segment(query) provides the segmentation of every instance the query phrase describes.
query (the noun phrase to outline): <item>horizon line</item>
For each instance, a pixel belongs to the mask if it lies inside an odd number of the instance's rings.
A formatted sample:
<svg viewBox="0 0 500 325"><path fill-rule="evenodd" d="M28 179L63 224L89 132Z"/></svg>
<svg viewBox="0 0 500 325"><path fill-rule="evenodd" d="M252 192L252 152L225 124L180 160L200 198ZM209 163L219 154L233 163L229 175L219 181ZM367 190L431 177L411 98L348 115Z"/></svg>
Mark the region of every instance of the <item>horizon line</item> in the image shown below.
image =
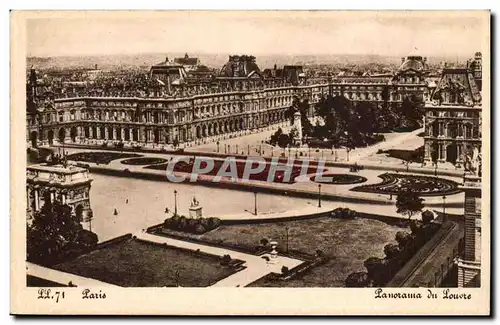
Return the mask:
<svg viewBox="0 0 500 325"><path fill-rule="evenodd" d="M427 55L423 53L421 55L414 52L409 52L405 54L377 54L368 52L362 53L294 53L296 54L274 52L262 53L248 52L244 51L240 52L211 52L189 51L178 51L166 52L160 51L156 52L144 51L146 52L124 53L95 53L77 54L31 55L26 55L26 58L44 58L87 57L110 56L123 56L146 55L165 55L186 53L191 57L195 57L195 55L213 55L217 56L222 55L246 55L261 56L283 56L287 57L308 56L371 56L400 58L410 56L420 56L429 58L436 57L473 57L474 53L468 54L435 54ZM193 56L190 55L191 52Z"/></svg>

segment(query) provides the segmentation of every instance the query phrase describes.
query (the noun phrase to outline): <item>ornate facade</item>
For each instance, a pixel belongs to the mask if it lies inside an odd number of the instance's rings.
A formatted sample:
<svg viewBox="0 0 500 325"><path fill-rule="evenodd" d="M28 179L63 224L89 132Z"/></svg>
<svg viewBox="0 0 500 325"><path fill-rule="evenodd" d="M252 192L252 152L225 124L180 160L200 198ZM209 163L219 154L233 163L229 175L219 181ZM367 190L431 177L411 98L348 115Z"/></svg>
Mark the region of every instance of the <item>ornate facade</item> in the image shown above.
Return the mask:
<svg viewBox="0 0 500 325"><path fill-rule="evenodd" d="M64 204L68 205L72 208L75 215L83 224L86 229L91 230L92 211L90 205L90 200L89 196L92 179L90 177L87 169L69 165L70 166L40 164L40 165L27 166L26 177L27 182L26 186L27 211L28 221L30 220L34 212L39 211L42 206L48 201L58 200Z"/></svg>
<svg viewBox="0 0 500 325"><path fill-rule="evenodd" d="M88 143L96 144L111 141L122 141L126 144L169 144L196 141L207 137L239 131L252 130L287 121L285 114L295 98L308 101L312 108L323 95L342 96L354 101L369 101L381 104L385 102L401 102L404 97L412 93L423 98L429 90L424 80L427 72L425 60L420 57L405 57L396 75L375 77L347 77L308 79L300 66L286 66L282 69L268 69L262 73L255 62L255 56L229 56L228 63L209 81L200 83L186 84L184 67L167 59L164 63L152 67L150 74L164 84L169 89L175 87L178 92L171 97L83 97L61 98L38 103L38 109L27 114L27 137L29 146L44 145L65 142ZM36 78L28 83L36 82Z"/></svg>
<svg viewBox="0 0 500 325"><path fill-rule="evenodd" d="M440 163L449 162L458 167L468 167L481 152L481 140L482 136L481 125L482 121L481 114L482 110L481 101L481 96L471 71L467 68L456 68L452 69L444 69L441 78L432 94L431 100L425 106L426 113L425 118L425 153L424 162L429 163Z"/></svg>

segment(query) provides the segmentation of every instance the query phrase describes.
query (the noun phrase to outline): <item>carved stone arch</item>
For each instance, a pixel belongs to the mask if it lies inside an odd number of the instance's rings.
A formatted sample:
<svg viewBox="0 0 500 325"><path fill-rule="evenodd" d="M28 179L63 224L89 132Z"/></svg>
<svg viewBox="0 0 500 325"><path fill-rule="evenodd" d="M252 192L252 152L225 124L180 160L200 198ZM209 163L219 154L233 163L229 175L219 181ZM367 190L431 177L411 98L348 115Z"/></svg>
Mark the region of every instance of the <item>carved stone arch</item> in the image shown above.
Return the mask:
<svg viewBox="0 0 500 325"><path fill-rule="evenodd" d="M196 127L196 138L200 138L202 137L202 133L200 132L202 132L201 127L202 126L198 125Z"/></svg>

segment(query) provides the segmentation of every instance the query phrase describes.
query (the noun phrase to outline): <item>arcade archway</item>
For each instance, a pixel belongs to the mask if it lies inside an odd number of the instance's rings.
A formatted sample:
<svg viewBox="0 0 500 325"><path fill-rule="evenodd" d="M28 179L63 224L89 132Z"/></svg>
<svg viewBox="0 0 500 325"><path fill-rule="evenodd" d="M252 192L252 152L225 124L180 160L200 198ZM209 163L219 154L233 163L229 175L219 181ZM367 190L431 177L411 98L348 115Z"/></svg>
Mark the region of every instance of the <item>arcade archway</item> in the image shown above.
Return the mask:
<svg viewBox="0 0 500 325"><path fill-rule="evenodd" d="M64 143L65 137L65 132L64 128L61 128L60 130L59 128L58 135L59 142Z"/></svg>
<svg viewBox="0 0 500 325"><path fill-rule="evenodd" d="M455 164L457 160L458 156L457 149L457 145L455 144L451 144L447 146L446 151L446 161L451 162L449 163Z"/></svg>
<svg viewBox="0 0 500 325"><path fill-rule="evenodd" d="M76 127L72 127L70 130L70 134L71 140L72 142L76 142L77 132L77 131Z"/></svg>

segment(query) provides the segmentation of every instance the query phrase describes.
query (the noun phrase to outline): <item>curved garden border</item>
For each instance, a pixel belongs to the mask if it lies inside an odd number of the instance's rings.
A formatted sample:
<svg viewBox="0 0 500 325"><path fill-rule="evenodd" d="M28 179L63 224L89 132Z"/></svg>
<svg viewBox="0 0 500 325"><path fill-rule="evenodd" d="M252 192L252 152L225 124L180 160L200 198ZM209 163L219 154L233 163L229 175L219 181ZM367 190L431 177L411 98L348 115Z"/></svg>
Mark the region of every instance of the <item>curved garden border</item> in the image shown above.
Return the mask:
<svg viewBox="0 0 500 325"><path fill-rule="evenodd" d="M459 184L451 180L435 177L415 175L410 175L389 173L385 173L378 176L383 182L376 184L363 185L352 188L351 191L371 193L392 195L396 195L407 190L411 190L415 192L420 196L432 196L451 195L460 193L462 190L458 188Z"/></svg>
<svg viewBox="0 0 500 325"><path fill-rule="evenodd" d="M131 158L121 161L121 164L128 165L136 165L134 166L143 165L152 165L161 164L167 162L168 160L163 158L155 157L141 157L137 158Z"/></svg>
<svg viewBox="0 0 500 325"><path fill-rule="evenodd" d="M322 176L325 177L331 177L334 179L330 182L328 182L316 180L317 175L310 176L310 180L317 183L325 184L342 185L346 185L363 183L367 181L367 178L366 178L362 176L349 174L326 174Z"/></svg>
<svg viewBox="0 0 500 325"><path fill-rule="evenodd" d="M106 151L92 151L88 152L80 152L71 154L66 156L68 160L86 162L101 164L107 164L114 160L128 158L133 158L142 157L142 155L133 153L122 153Z"/></svg>

